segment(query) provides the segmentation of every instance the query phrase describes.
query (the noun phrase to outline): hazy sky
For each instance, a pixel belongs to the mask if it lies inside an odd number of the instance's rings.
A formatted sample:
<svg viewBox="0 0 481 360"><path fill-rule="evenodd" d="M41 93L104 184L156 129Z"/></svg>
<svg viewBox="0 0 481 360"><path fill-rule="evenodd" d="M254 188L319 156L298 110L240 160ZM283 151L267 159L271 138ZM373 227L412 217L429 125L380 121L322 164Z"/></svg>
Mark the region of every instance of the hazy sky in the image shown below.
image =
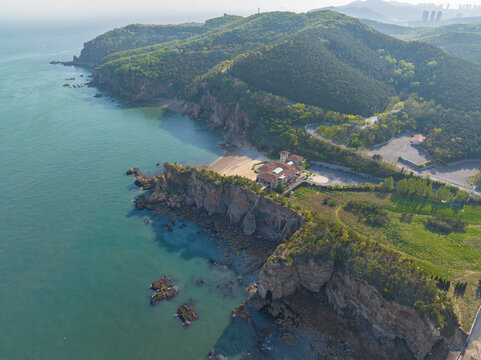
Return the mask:
<svg viewBox="0 0 481 360"><path fill-rule="evenodd" d="M261 11L286 10L300 12L331 5L338 5L347 3L352 0L220 0L74 0L0 0L0 21L19 19L78 18L110 16L117 16L134 21L145 22L151 20L157 22L164 22L171 18L171 22L189 21L198 21L213 16L221 15L225 12L242 15L254 14L259 6ZM481 0L402 0L406 2L417 3L426 2L442 4L450 3L452 7L460 3L481 4Z"/></svg>

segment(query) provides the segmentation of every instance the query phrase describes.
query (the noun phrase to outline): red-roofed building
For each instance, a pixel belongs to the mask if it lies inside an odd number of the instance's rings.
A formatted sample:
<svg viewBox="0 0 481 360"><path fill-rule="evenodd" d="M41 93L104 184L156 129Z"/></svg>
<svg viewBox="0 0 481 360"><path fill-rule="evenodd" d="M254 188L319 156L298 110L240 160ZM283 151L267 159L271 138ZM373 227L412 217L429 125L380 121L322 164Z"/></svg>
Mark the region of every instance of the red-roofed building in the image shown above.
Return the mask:
<svg viewBox="0 0 481 360"><path fill-rule="evenodd" d="M303 157L298 155L292 154L288 156L287 161L287 162L291 161L296 165L302 165L307 160Z"/></svg>
<svg viewBox="0 0 481 360"><path fill-rule="evenodd" d="M425 137L421 134L417 134L412 137L411 142L414 145L418 145L422 143L425 139Z"/></svg>
<svg viewBox="0 0 481 360"><path fill-rule="evenodd" d="M276 188L280 184L285 184L305 169L294 163L297 162L304 163L305 159L296 155L290 155L290 157L288 152L284 151L280 153L280 161L272 161L262 165L257 168L258 173L257 177L257 181L272 188ZM295 156L290 161L288 158Z"/></svg>

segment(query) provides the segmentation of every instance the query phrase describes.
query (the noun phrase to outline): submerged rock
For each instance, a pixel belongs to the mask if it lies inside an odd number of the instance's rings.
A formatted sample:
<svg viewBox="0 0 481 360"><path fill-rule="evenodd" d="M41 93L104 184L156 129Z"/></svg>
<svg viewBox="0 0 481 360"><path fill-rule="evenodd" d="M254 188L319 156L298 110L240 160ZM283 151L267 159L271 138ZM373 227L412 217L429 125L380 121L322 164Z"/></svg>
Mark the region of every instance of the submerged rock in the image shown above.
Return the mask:
<svg viewBox="0 0 481 360"><path fill-rule="evenodd" d="M249 313L245 304L241 304L233 310L232 309L231 318L233 319L237 317L249 323L251 322L251 317Z"/></svg>
<svg viewBox="0 0 481 360"><path fill-rule="evenodd" d="M157 302L171 299L178 294L178 290L173 283L164 276L162 278L152 283L150 288L156 292L151 296L151 305L156 304Z"/></svg>
<svg viewBox="0 0 481 360"><path fill-rule="evenodd" d="M186 304L184 304L178 308L177 312L177 316L183 321L184 325L189 325L198 318L198 316L194 310Z"/></svg>
<svg viewBox="0 0 481 360"><path fill-rule="evenodd" d="M195 284L197 286L201 286L205 284L205 281L201 279L200 279L196 281Z"/></svg>
<svg viewBox="0 0 481 360"><path fill-rule="evenodd" d="M95 98L99 98L103 97L103 94L98 93L94 95Z"/></svg>

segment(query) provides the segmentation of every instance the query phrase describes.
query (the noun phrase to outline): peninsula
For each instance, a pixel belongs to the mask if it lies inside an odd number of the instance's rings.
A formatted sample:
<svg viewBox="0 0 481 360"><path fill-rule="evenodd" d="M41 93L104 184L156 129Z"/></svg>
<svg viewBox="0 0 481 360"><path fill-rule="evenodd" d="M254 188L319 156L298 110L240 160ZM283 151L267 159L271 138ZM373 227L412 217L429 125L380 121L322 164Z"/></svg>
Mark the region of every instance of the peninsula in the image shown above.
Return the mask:
<svg viewBox="0 0 481 360"><path fill-rule="evenodd" d="M480 306L481 278L481 208L479 199L454 186L415 175L409 167L401 167L377 154L363 151L410 131L420 139L414 144L430 154L432 163L439 164L481 156L481 66L449 55L432 45L402 41L382 34L355 19L328 10L304 14L268 13L248 17L228 16L212 19L201 25L131 25L105 33L86 43L79 57L75 57L72 64L93 68L92 84L132 104L158 104L166 97L182 103L180 112L221 132L230 150L231 159L219 159L211 168L233 177L211 171L164 163L163 173L152 177L137 173L137 183L150 191L136 200L137 207L188 216L230 241L233 248L259 255L263 264L251 303L290 324L320 329L323 322L333 323L333 332L347 340L364 358L445 359L464 348L466 336ZM307 159L303 167L330 165L378 180L371 184L319 185L312 181L299 182L285 193L256 184L255 166L276 156L283 150ZM234 161L244 156L249 159L241 166Z"/></svg>

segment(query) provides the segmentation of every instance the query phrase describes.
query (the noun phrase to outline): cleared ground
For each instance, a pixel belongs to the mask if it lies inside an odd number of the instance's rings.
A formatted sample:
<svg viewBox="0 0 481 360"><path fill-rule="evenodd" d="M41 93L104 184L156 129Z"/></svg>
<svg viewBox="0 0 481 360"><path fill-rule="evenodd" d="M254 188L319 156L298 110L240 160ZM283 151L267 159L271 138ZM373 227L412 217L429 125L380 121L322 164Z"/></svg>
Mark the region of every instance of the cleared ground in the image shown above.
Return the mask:
<svg viewBox="0 0 481 360"><path fill-rule="evenodd" d="M473 175L481 169L481 160L468 160L460 162L455 163L442 167L438 167L422 172L423 175L430 174L433 178L437 178L441 180L453 183L453 184L465 187L471 187L469 183L467 182L467 178Z"/></svg>
<svg viewBox="0 0 481 360"><path fill-rule="evenodd" d="M430 160L429 156L419 147L411 145L411 135L403 135L394 138L387 142L379 145L374 146L367 151L368 155L372 156L376 154L380 155L384 159L392 162L397 163L400 156L404 159L409 161L417 165L422 164Z"/></svg>
<svg viewBox="0 0 481 360"><path fill-rule="evenodd" d="M216 160L209 168L209 169L228 176L233 175L237 175L245 177L252 180L256 180L256 175L252 169L253 165L265 161L270 161L267 157L260 152L253 148L244 147L231 151L227 151L225 155Z"/></svg>
<svg viewBox="0 0 481 360"><path fill-rule="evenodd" d="M313 171L313 176L308 180L312 183L319 185L351 185L365 183L376 183L378 182L365 176L360 175L352 173L345 171L337 170L317 165L313 165L309 171Z"/></svg>

